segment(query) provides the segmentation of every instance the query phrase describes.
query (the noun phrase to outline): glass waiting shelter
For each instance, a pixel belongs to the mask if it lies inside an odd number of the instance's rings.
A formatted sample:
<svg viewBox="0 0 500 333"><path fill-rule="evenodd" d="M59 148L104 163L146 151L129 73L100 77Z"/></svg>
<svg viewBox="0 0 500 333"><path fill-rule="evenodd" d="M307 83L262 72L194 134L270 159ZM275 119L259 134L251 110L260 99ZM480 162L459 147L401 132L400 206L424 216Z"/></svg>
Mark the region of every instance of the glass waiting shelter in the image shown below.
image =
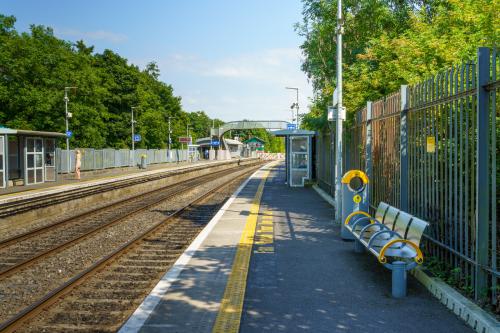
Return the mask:
<svg viewBox="0 0 500 333"><path fill-rule="evenodd" d="M304 187L304 180L310 180L312 177L312 141L315 134L315 131L302 130L282 130L271 132L276 136L281 137L285 137L286 154L285 159L287 180L287 184L292 187Z"/></svg>
<svg viewBox="0 0 500 333"><path fill-rule="evenodd" d="M56 181L57 176L56 163L56 155L57 139L65 137L65 134L53 132L35 131L13 129L0 127L0 188L19 185L29 185L38 184L51 181Z"/></svg>

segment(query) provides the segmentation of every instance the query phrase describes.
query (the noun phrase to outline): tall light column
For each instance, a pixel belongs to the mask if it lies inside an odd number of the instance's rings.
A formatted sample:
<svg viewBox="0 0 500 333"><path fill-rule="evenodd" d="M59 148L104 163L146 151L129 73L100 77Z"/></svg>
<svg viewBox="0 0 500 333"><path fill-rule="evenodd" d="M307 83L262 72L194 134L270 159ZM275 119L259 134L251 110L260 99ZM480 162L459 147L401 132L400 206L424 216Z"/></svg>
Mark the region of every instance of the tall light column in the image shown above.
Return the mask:
<svg viewBox="0 0 500 333"><path fill-rule="evenodd" d="M343 121L345 118L345 111L342 104L342 39L343 29L342 6L342 1L338 0L337 23L337 88L336 86L337 94L336 140L336 154L335 189L336 211L336 218L337 222L341 223L342 213L341 180L342 176L342 137Z"/></svg>
<svg viewBox="0 0 500 333"><path fill-rule="evenodd" d="M295 105L296 111L296 122L297 130L299 127L299 88L293 87L284 87L287 89L291 90L295 90L296 92L296 101Z"/></svg>
<svg viewBox="0 0 500 333"><path fill-rule="evenodd" d="M135 139L134 141L135 132L134 134L135 129L135 125L136 121L134 119L134 110L138 108L137 106L133 106L135 107L131 107L131 123L132 141L132 150L134 158L135 158Z"/></svg>
<svg viewBox="0 0 500 333"><path fill-rule="evenodd" d="M69 174L70 170L70 152L69 139L70 139L68 134L69 130L69 118L71 118L71 113L68 112L68 104L69 100L68 95L68 91L71 89L75 89L78 87L65 87L64 90L65 113L65 119L66 137L66 141L67 161L67 171Z"/></svg>

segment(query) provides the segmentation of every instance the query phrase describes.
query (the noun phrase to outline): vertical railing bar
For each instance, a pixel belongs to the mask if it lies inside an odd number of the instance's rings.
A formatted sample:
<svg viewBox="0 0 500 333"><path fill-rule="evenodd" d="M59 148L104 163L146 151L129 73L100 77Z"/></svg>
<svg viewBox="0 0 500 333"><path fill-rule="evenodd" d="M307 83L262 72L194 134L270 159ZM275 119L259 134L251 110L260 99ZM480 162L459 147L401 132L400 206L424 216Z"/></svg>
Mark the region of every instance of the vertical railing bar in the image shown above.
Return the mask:
<svg viewBox="0 0 500 333"><path fill-rule="evenodd" d="M471 97L471 140L472 138L471 147L471 175L470 179L471 189L471 230L470 239L471 255L474 261L476 261L476 244L473 240L477 237L476 220L476 193L477 189L475 180L476 170L476 160L477 126L476 110L477 104L477 92L472 99ZM476 88L476 64L471 62L471 79L470 83L472 88ZM476 277L475 273L478 267L475 264L470 275L472 276L471 282L474 287L474 293L476 293Z"/></svg>
<svg viewBox="0 0 500 333"><path fill-rule="evenodd" d="M483 87L489 82L490 74L490 52L489 48L481 47L478 51L477 103L477 155L477 160L476 183L477 188L476 195L476 258L477 265L476 278L476 287L475 300L482 298L483 293L488 286L488 277L486 272L480 266L488 266L489 234L489 181L488 177L489 165L489 120L490 116L489 111L489 92Z"/></svg>
<svg viewBox="0 0 500 333"><path fill-rule="evenodd" d="M464 195L464 177L463 173L464 155L463 147L464 135L464 131L463 98L460 98L458 102L459 104L460 125L459 136L459 143L460 149L459 154L460 158L459 169L459 210L459 215L458 217L460 222L459 224L460 228L459 233L459 253L464 254L464 212L464 205L463 201ZM464 92L464 68L463 63L460 67L460 92ZM461 260L460 271L460 280L463 281L464 276L464 262L465 261Z"/></svg>
<svg viewBox="0 0 500 333"><path fill-rule="evenodd" d="M454 150L454 166L453 171L454 177L454 201L453 210L454 232L454 250L458 252L458 230L459 226L458 213L458 197L460 194L458 191L458 141L458 117L457 113L458 107L458 99L455 98L453 103L454 109L452 113L454 114L454 132L453 136ZM454 72L454 87L453 91L454 95L458 95L458 73L459 75L458 67L455 67ZM458 257L454 254L454 267L458 267Z"/></svg>
<svg viewBox="0 0 500 333"><path fill-rule="evenodd" d="M471 173L469 171L470 162L471 162L469 145L470 131L469 119L471 115L470 105L470 101L471 97L467 96L465 99L465 106L466 110L465 119L465 157L466 155L465 173L466 177L465 182L465 213L464 236L465 254L468 258L470 252L469 235L469 225L471 220L469 191L470 187L470 183L469 182ZM466 74L465 82L466 90L470 89L470 64L467 62L465 65L465 76ZM466 263L468 276L472 276L471 272L472 266L468 263ZM472 281L467 281L467 287L471 286Z"/></svg>
<svg viewBox="0 0 500 333"><path fill-rule="evenodd" d="M436 121L437 115L437 107L433 106L431 110L432 116L431 115L432 123L432 135L436 141L435 151L432 155L432 184L431 182L432 190L431 189L432 197L432 220L434 225L436 224L438 208L438 204L437 199L438 198L437 191L438 184L437 183L437 156L439 148L439 141L437 131ZM435 80L433 76L431 79L431 99L432 101L436 100Z"/></svg>
<svg viewBox="0 0 500 333"><path fill-rule="evenodd" d="M496 174L497 170L496 157L496 152L497 148L496 143L496 132L497 128L496 119L497 115L496 112L497 108L496 103L496 90L490 91L491 97L491 164L491 184L492 182L491 191L492 192L491 199L491 210L492 236L491 240L492 248L491 247L492 256L491 265L492 269L496 271L497 267L497 253L498 249L497 238L497 207ZM498 303L497 298L497 277L492 273L491 286L492 294L491 296L492 304L496 305ZM491 63L492 73L492 82L496 82L496 48L494 48L492 52L492 59Z"/></svg>
<svg viewBox="0 0 500 333"><path fill-rule="evenodd" d="M451 168L449 157L450 153L449 149L450 145L449 114L449 110L448 105L444 102L444 113L446 121L445 123L446 133L446 144L445 167L445 213L445 226L444 230L445 232L445 236L444 243L450 247L449 237L450 215L450 195L451 191L450 184L450 175L449 171ZM449 71L446 71L445 77L444 90L443 90L445 98L448 94L448 88L449 83L448 79Z"/></svg>
<svg viewBox="0 0 500 333"><path fill-rule="evenodd" d="M446 241L446 220L447 216L446 195L446 180L447 172L446 174L447 160L447 148L446 125L446 116L447 114L445 105L441 103L440 106L440 124L442 140L442 151L441 174L441 182L440 186L441 192L441 216L440 220L441 232L441 240L444 244ZM445 81L445 73L443 72L440 76L440 98L444 97ZM439 249L441 259L445 258L445 253L444 249Z"/></svg>

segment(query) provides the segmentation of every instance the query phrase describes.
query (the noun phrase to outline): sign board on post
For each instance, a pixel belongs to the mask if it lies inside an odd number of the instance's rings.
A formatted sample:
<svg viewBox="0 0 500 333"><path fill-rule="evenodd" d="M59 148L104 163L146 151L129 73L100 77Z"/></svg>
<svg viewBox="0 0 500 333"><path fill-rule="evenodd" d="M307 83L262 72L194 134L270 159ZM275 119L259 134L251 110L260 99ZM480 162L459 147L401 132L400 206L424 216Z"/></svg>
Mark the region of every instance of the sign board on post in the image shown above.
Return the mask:
<svg viewBox="0 0 500 333"><path fill-rule="evenodd" d="M287 130L295 130L296 128L296 124L292 124L290 123L288 124L287 125Z"/></svg>
<svg viewBox="0 0 500 333"><path fill-rule="evenodd" d="M140 134L135 134L134 137L134 142L140 142L141 140L142 139Z"/></svg>
<svg viewBox="0 0 500 333"><path fill-rule="evenodd" d="M67 132L66 130L66 136L69 138L71 138L73 134L72 131L68 130Z"/></svg>
<svg viewBox="0 0 500 333"><path fill-rule="evenodd" d="M435 153L436 149L436 144L435 137L431 136L428 136L426 139L426 149L427 153Z"/></svg>
<svg viewBox="0 0 500 333"><path fill-rule="evenodd" d="M346 108L344 107L343 106L340 110L340 114L338 108L335 106L328 106L328 110L327 117L328 121L336 121L338 117L341 120L345 120L346 118Z"/></svg>
<svg viewBox="0 0 500 333"><path fill-rule="evenodd" d="M218 146L220 145L220 141L218 140L211 140L211 146Z"/></svg>
<svg viewBox="0 0 500 333"><path fill-rule="evenodd" d="M178 140L180 143L185 143L190 144L191 142L191 137L179 137Z"/></svg>

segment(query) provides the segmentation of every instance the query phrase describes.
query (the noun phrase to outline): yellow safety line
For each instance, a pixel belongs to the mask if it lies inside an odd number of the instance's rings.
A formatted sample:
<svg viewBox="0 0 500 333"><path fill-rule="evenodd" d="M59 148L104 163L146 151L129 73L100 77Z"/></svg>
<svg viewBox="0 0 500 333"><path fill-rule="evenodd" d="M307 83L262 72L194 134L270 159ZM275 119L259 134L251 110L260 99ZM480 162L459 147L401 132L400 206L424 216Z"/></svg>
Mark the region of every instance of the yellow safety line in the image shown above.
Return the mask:
<svg viewBox="0 0 500 333"><path fill-rule="evenodd" d="M268 169L262 174L262 178L253 200L249 215L238 245L231 272L227 282L223 298L221 302L221 306L212 331L214 333L237 333L239 330L242 312L250 260L257 222L264 185L269 173Z"/></svg>

